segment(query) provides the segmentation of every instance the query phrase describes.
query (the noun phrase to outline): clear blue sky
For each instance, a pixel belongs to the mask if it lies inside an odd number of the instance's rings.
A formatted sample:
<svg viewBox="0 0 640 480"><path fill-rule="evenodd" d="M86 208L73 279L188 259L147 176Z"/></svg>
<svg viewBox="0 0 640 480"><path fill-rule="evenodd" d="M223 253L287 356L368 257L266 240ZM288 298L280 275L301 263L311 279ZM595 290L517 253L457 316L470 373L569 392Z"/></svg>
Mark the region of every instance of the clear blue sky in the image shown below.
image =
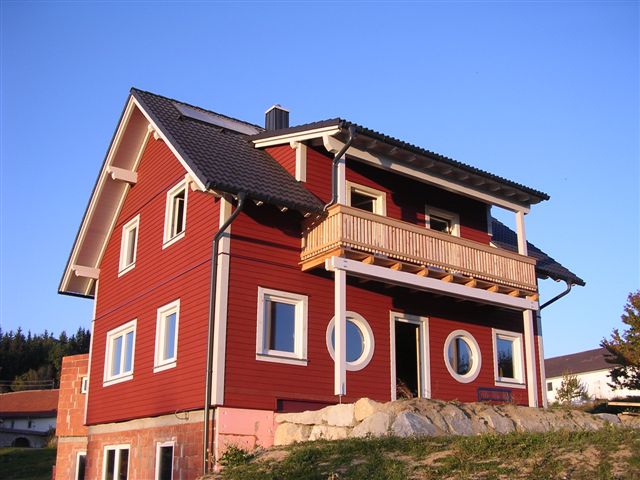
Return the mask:
<svg viewBox="0 0 640 480"><path fill-rule="evenodd" d="M291 109L292 124L340 116L549 193L551 200L535 207L527 218L527 237L586 280L587 285L542 312L547 357L593 348L618 325L627 293L640 288L639 271L639 131L639 2L413 2L237 3L5 2L1 3L1 329L72 331L90 324L92 301L57 295L58 283L98 172L131 85L261 124L265 109L277 102ZM543 301L561 290L560 284L544 281Z"/></svg>

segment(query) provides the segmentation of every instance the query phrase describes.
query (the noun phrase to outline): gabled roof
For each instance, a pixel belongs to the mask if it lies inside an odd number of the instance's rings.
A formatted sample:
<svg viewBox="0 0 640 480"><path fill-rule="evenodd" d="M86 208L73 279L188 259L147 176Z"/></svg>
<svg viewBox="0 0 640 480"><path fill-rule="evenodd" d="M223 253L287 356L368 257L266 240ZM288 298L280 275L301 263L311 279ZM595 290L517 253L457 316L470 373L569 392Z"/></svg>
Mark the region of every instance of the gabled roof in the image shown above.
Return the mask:
<svg viewBox="0 0 640 480"><path fill-rule="evenodd" d="M55 416L57 410L59 390L32 390L22 391L0 394L0 417L39 416L39 417L50 416Z"/></svg>
<svg viewBox="0 0 640 480"><path fill-rule="evenodd" d="M253 199L291 208L303 212L320 212L324 204L293 177L273 158L265 152L255 148L248 140L248 135L236 131L200 121L181 114L178 105L184 105L206 113L220 115L210 111L137 89L132 89L131 93L150 116L207 188L232 193L243 191ZM263 129L249 123L225 117L255 128L256 132Z"/></svg>
<svg viewBox="0 0 640 480"><path fill-rule="evenodd" d="M550 278L554 280L561 280L574 285L584 286L586 282L530 242L527 242L528 255L537 259L536 270L538 277L543 278ZM517 252L517 236L515 232L493 217L492 221L493 235L493 243L502 248Z"/></svg>
<svg viewBox="0 0 640 480"><path fill-rule="evenodd" d="M545 372L547 378L559 377L566 373L574 374L609 369L613 368L613 365L607 362L605 357L609 352L604 348L600 348L591 350L545 359Z"/></svg>

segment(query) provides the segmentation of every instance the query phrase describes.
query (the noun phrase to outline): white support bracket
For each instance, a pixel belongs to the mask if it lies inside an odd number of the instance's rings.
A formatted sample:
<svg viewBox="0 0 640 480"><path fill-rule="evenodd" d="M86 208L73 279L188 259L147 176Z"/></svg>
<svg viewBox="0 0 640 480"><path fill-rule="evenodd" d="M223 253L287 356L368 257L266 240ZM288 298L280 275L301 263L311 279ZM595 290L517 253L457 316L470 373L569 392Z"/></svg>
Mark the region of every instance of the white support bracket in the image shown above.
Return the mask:
<svg viewBox="0 0 640 480"><path fill-rule="evenodd" d="M290 143L291 148L296 150L295 177L297 181L306 182L307 153L307 145L299 141L293 141L293 139Z"/></svg>
<svg viewBox="0 0 640 480"><path fill-rule="evenodd" d="M108 166L108 172L113 180L120 181L133 185L137 183L137 172L113 166Z"/></svg>
<svg viewBox="0 0 640 480"><path fill-rule="evenodd" d="M72 270L73 268L74 274L78 277L82 277L91 279L98 280L100 272L100 269L96 268L78 265L73 265Z"/></svg>

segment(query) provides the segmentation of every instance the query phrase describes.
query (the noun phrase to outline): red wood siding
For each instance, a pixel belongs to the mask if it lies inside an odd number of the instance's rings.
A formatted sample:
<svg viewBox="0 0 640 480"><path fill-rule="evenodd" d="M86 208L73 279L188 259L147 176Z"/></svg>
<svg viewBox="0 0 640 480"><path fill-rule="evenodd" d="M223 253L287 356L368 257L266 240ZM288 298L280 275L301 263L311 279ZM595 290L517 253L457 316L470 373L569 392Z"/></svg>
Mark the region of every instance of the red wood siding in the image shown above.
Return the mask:
<svg viewBox="0 0 640 480"><path fill-rule="evenodd" d="M296 150L291 148L288 144L283 146L279 146L269 147L265 148L265 151L282 165L292 177L295 177L296 165Z"/></svg>
<svg viewBox="0 0 640 480"><path fill-rule="evenodd" d="M212 195L188 190L185 237L162 249L166 198L167 191L184 179L186 172L164 143L150 138L138 169L138 182L128 192L101 263L95 319L88 414L88 423L92 424L168 413L183 409L202 408L203 401L209 291L210 259L210 242L219 222L219 207ZM137 319L133 380L102 387L107 332L133 319ZM180 298L179 335L177 350L177 367L153 374L157 308ZM140 219L136 266L131 270L118 278L119 258L122 226L139 213Z"/></svg>

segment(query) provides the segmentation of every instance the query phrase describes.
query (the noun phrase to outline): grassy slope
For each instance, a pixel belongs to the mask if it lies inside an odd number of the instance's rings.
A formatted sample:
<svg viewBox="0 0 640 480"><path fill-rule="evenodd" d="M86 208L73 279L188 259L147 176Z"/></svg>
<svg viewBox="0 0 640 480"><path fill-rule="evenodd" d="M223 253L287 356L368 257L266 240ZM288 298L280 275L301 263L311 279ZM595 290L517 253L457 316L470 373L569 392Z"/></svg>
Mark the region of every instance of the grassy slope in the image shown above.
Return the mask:
<svg viewBox="0 0 640 480"><path fill-rule="evenodd" d="M23 480L50 480L52 473L52 467L55 462L56 454L56 448L31 449L27 448L0 448L0 479Z"/></svg>
<svg viewBox="0 0 640 480"><path fill-rule="evenodd" d="M297 445L284 449L268 451L247 463L237 458L235 464L227 467L220 478L231 480L275 480L300 479L315 480L376 479L384 480L433 479L504 479L525 478L548 479L640 479L640 430L607 428L596 432L556 432L537 434L488 435L473 437L444 437L353 439L332 442L322 441Z"/></svg>

